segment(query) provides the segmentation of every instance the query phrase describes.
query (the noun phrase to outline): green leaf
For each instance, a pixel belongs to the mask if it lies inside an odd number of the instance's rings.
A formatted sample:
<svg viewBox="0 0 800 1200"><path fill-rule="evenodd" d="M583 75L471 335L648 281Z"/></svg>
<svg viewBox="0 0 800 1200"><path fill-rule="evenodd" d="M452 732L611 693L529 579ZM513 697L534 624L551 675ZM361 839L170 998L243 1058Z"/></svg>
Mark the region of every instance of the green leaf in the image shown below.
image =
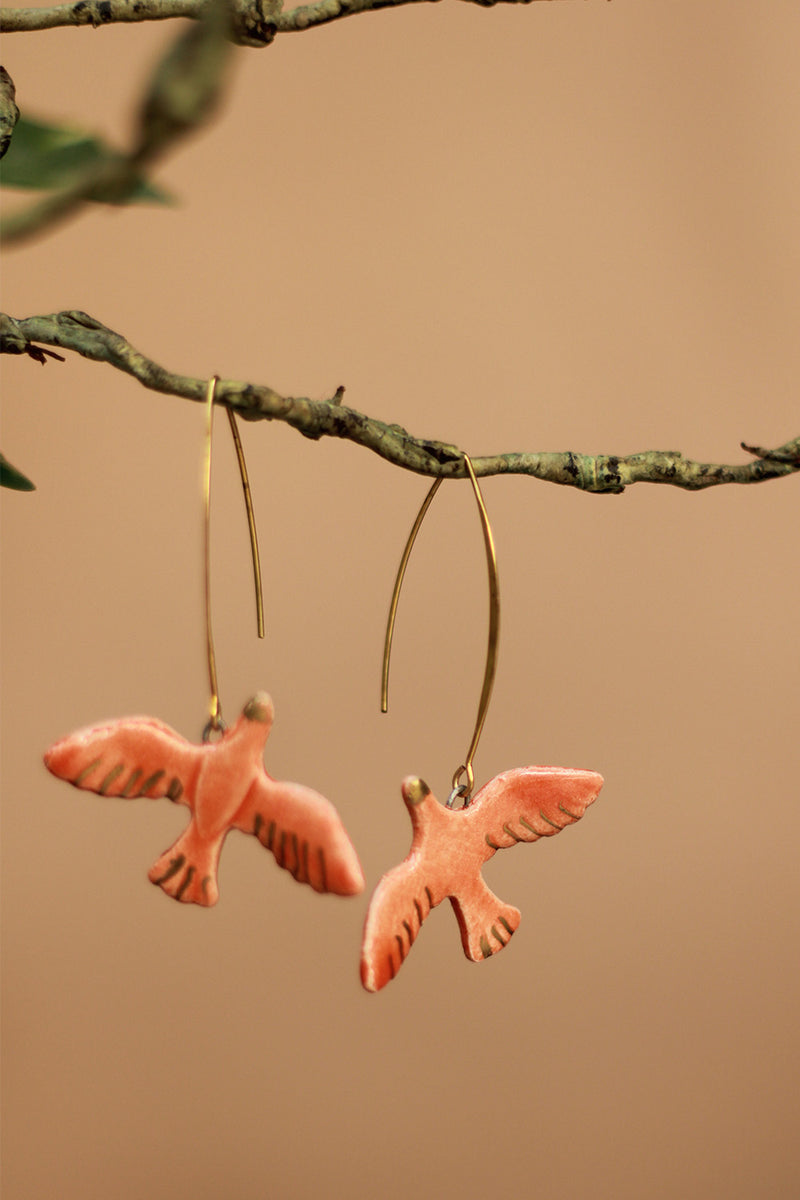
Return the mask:
<svg viewBox="0 0 800 1200"><path fill-rule="evenodd" d="M67 126L49 124L22 115L15 128L12 141L0 167L0 180L4 186L46 190L67 188L79 181L86 172L123 157L98 138L82 130ZM95 195L96 199L110 203L148 202L165 204L175 202L171 195L139 176L130 192L124 198Z"/></svg>
<svg viewBox="0 0 800 1200"><path fill-rule="evenodd" d="M30 491L35 490L35 485L32 481L19 471L0 453L0 486L20 491Z"/></svg>

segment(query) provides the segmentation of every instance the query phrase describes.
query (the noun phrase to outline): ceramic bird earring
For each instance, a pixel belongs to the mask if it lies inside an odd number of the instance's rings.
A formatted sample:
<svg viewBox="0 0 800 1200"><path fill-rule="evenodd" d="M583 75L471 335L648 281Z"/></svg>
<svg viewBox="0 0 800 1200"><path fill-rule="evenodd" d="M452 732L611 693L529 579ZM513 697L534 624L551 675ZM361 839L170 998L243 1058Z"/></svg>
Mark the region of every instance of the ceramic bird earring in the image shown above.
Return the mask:
<svg viewBox="0 0 800 1200"><path fill-rule="evenodd" d="M166 798L189 807L191 815L187 829L152 865L148 877L174 899L211 907L218 899L217 868L223 843L231 828L254 835L298 882L307 883L317 891L353 896L363 890L364 878L357 856L334 805L318 793L300 784L276 781L265 771L261 757L275 717L272 699L260 691L246 705L234 725L227 730L221 716L210 614L210 474L214 400L217 378L208 386L206 456L204 486L205 600L208 666L211 696L210 715L201 744L193 744L162 722L150 717L125 718L83 729L57 742L44 755L45 764L55 776L104 796ZM234 415L227 409L238 458L248 515L256 586L259 636L263 636L263 610L258 551L247 472Z"/></svg>
<svg viewBox="0 0 800 1200"><path fill-rule="evenodd" d="M464 764L454 773L451 793L445 805L440 804L425 782L411 775L403 781L401 791L412 822L412 844L408 856L381 879L370 901L362 939L361 980L367 991L378 991L396 976L430 911L447 897L453 905L466 957L477 963L499 952L508 942L520 923L520 912L494 895L482 878L481 867L499 850L553 835L581 818L600 790L604 779L593 771L546 766L532 766L508 770L491 779L472 799L474 776L472 764L488 709L494 679L499 629L499 594L495 547L481 492L469 457L463 456L480 512L490 576L490 622L486 668L475 729ZM399 593L411 549L424 516L442 479L437 479L429 491L410 534L397 575L387 629L383 663L382 710L387 712L390 651Z"/></svg>

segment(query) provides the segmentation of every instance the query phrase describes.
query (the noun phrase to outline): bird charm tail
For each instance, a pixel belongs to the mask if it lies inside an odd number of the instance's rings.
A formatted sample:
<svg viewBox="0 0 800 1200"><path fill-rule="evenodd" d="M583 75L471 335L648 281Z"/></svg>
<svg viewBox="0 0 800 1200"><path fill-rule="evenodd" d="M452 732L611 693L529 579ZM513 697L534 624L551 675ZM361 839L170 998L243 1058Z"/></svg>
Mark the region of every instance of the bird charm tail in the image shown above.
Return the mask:
<svg viewBox="0 0 800 1200"><path fill-rule="evenodd" d="M472 962L479 962L497 953L507 945L520 922L521 915L518 909L501 901L485 884L480 876L476 876L469 891L462 889L458 896L451 897L451 902L459 925L464 953Z"/></svg>
<svg viewBox="0 0 800 1200"><path fill-rule="evenodd" d="M164 852L149 869L148 876L151 882L161 887L168 896L185 903L195 903L205 907L213 906L218 900L217 868L224 836L213 839L200 838L193 819L186 830L169 849Z"/></svg>

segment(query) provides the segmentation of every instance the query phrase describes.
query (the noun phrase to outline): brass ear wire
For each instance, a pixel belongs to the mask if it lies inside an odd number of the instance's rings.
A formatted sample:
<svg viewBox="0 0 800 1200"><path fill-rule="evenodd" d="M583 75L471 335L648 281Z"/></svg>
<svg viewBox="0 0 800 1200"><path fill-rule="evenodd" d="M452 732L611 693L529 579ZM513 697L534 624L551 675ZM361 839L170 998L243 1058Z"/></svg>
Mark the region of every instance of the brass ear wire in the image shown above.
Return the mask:
<svg viewBox="0 0 800 1200"><path fill-rule="evenodd" d="M204 519L204 578L206 638L210 693L209 720L203 732L203 741L209 741L212 732L220 732L225 727L221 716L212 628L211 609L210 550L211 465L214 410L214 401L218 377L214 376L209 380L206 396L206 433L203 479Z"/></svg>
<svg viewBox="0 0 800 1200"><path fill-rule="evenodd" d="M264 638L264 620L262 584L258 543L252 499L242 443L235 415L231 408L226 408L237 456L247 515L251 546L257 615L257 633L259 638Z"/></svg>
<svg viewBox="0 0 800 1200"><path fill-rule="evenodd" d="M210 529L211 495L211 466L214 414L214 405L218 376L214 376L209 380L206 396L206 433L203 478L204 536L204 579L207 656L210 689L209 720L203 731L203 740L208 741L212 733L224 730L219 697L211 614ZM241 440L233 411L227 408L228 417L236 451L247 514L253 564L257 614L258 637L264 637L263 596L257 535L249 481Z"/></svg>
<svg viewBox="0 0 800 1200"><path fill-rule="evenodd" d="M463 795L466 804L469 800L474 784L474 774L472 765L488 711L495 678L499 638L500 605L499 590L499 578L494 540L482 494L469 457L465 453L464 458L480 513L486 553L489 582L489 625L486 664L476 723L465 761L454 773L452 784L453 791L448 801L448 807L452 807L457 795ZM460 782L462 774L466 774L466 792Z"/></svg>
<svg viewBox="0 0 800 1200"><path fill-rule="evenodd" d="M473 762L488 711L496 670L499 635L500 602L499 597L499 578L494 540L482 494L469 456L464 454L464 460L478 506L484 538L489 580L489 625L486 663L476 722L464 763L454 773L451 794L446 806L452 807L457 797L461 797L468 803L474 784ZM388 686L392 643L400 591L411 552L422 522L442 481L442 477L437 477L425 498L414 523L401 559L392 595L385 638L381 686L381 712L388 712Z"/></svg>
<svg viewBox="0 0 800 1200"><path fill-rule="evenodd" d="M385 714L388 710L388 690L391 652L395 622L401 587L412 548L425 515L442 481L442 477L437 477L426 496L414 522L398 569L391 601L385 638L381 684L381 712Z"/></svg>

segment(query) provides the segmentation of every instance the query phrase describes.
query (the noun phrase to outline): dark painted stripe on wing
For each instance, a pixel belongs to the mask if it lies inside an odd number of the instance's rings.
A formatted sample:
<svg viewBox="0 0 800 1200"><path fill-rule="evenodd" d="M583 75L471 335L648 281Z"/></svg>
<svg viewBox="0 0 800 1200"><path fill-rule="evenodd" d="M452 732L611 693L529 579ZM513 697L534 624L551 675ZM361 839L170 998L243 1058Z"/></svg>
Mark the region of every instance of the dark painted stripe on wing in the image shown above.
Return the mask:
<svg viewBox="0 0 800 1200"><path fill-rule="evenodd" d="M109 771L100 784L97 790L99 795L106 795L108 790L125 770L125 764L119 763Z"/></svg>
<svg viewBox="0 0 800 1200"><path fill-rule="evenodd" d="M137 794L139 796L143 796L157 784L165 774L164 770L160 769L149 776L142 785Z"/></svg>
<svg viewBox="0 0 800 1200"><path fill-rule="evenodd" d="M540 809L539 814L542 818L545 821L555 829L560 832L564 827L564 826L558 824L551 819Z"/></svg>
<svg viewBox="0 0 800 1200"><path fill-rule="evenodd" d="M558 807L564 814L568 816L572 819L576 821L581 818L582 814L572 812L559 803Z"/></svg>
<svg viewBox="0 0 800 1200"><path fill-rule="evenodd" d="M91 774L101 762L101 757L98 757L89 764L77 775L73 781L74 785L80 787L89 774Z"/></svg>
<svg viewBox="0 0 800 1200"><path fill-rule="evenodd" d="M544 836L548 836L547 832L545 832L538 830L527 821L524 816L520 815L519 820L520 824L526 828L538 838Z"/></svg>
<svg viewBox="0 0 800 1200"><path fill-rule="evenodd" d="M122 797L127 798L132 795L137 784L143 773L142 769L136 767L132 772L124 787L120 793Z"/></svg>

